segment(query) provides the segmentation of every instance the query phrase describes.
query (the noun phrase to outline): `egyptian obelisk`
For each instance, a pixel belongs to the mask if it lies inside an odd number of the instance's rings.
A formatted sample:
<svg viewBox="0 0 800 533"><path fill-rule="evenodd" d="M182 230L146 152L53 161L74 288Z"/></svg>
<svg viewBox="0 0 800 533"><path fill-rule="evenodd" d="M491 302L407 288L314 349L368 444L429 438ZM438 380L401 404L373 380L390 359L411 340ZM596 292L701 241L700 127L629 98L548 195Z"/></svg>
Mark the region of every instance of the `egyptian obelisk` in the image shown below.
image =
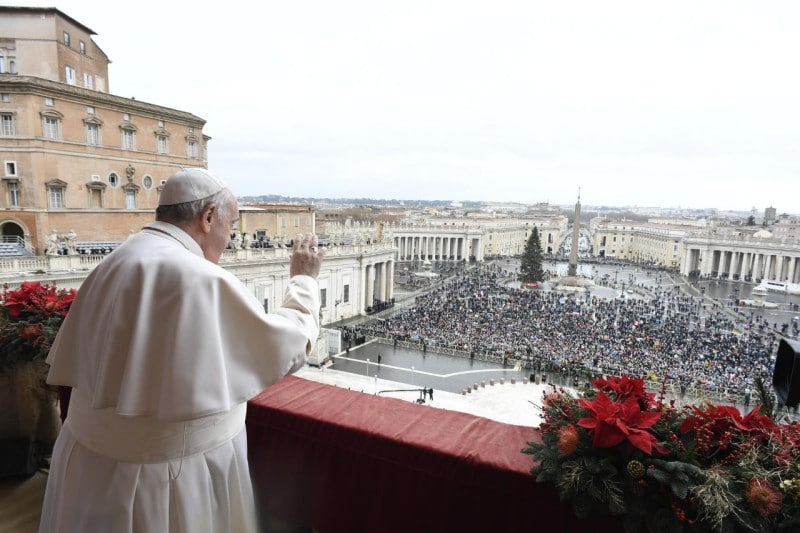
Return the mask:
<svg viewBox="0 0 800 533"><path fill-rule="evenodd" d="M577 201L575 207L575 211L573 225L572 240L568 271L568 277L577 277L577 269L580 223L580 211L581 207L580 200L580 188L579 188Z"/></svg>

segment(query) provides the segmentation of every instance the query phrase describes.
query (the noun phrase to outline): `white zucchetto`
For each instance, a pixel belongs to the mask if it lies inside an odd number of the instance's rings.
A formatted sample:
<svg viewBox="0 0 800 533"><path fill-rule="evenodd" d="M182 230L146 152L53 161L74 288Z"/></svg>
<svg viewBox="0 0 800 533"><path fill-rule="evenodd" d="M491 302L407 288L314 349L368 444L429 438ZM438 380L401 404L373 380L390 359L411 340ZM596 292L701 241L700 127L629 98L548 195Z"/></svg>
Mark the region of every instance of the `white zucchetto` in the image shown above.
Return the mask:
<svg viewBox="0 0 800 533"><path fill-rule="evenodd" d="M168 178L161 192L158 205L165 206L179 204L204 199L219 192L228 187L225 183L204 168L193 167L182 169Z"/></svg>

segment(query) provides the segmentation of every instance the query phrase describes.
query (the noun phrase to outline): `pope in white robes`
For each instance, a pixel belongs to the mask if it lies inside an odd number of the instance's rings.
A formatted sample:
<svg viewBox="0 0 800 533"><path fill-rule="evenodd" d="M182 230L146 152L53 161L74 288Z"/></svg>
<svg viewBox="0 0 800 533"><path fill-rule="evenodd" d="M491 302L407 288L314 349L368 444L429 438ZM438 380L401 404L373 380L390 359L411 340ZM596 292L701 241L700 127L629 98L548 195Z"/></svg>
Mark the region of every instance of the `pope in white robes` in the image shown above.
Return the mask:
<svg viewBox="0 0 800 533"><path fill-rule="evenodd" d="M302 367L319 333L319 291L316 279L321 263L314 236L297 236L290 262L290 275L282 306L268 315L253 294L234 276L217 264L239 217L235 198L223 182L203 169L185 169L170 177L161 193L156 219L106 257L83 282L50 352L48 383L73 387L69 413L54 447L39 532L257 532L257 522L248 464L245 426L246 402L284 376Z"/></svg>

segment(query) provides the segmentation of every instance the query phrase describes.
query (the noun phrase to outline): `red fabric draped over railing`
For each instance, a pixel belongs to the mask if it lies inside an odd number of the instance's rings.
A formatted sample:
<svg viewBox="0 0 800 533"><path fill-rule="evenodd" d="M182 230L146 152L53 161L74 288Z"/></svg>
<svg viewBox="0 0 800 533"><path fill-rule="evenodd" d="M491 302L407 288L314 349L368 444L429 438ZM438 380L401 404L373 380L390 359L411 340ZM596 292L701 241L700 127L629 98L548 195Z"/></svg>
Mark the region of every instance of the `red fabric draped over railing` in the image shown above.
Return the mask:
<svg viewBox="0 0 800 533"><path fill-rule="evenodd" d="M603 516L584 521L576 520L568 504L560 501L553 486L537 482L530 472L532 458L520 452L528 441L540 441L537 429L505 424L467 414L435 408L436 403L422 405L398 399L370 395L290 376L249 402L247 422L250 465L259 508L268 515L288 524L307 526L324 533L439 531L527 531L546 527L553 531L622 531L622 520Z"/></svg>

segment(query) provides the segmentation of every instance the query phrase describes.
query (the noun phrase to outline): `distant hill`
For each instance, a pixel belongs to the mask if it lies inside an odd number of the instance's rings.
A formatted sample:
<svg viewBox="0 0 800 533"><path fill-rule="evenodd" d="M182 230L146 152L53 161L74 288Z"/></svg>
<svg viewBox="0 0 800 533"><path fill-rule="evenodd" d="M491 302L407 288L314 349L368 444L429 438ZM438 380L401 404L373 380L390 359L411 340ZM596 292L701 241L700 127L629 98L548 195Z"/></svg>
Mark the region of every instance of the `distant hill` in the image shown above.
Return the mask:
<svg viewBox="0 0 800 533"><path fill-rule="evenodd" d="M326 198L300 197L273 195L261 195L259 196L247 196L239 197L240 201L246 203L289 204L321 204L350 206L354 205L384 207L424 208L428 207L439 208L446 208L452 205L452 200L406 200L362 198ZM476 201L464 201L460 203L462 208L469 208L474 209L482 206L484 202Z"/></svg>

